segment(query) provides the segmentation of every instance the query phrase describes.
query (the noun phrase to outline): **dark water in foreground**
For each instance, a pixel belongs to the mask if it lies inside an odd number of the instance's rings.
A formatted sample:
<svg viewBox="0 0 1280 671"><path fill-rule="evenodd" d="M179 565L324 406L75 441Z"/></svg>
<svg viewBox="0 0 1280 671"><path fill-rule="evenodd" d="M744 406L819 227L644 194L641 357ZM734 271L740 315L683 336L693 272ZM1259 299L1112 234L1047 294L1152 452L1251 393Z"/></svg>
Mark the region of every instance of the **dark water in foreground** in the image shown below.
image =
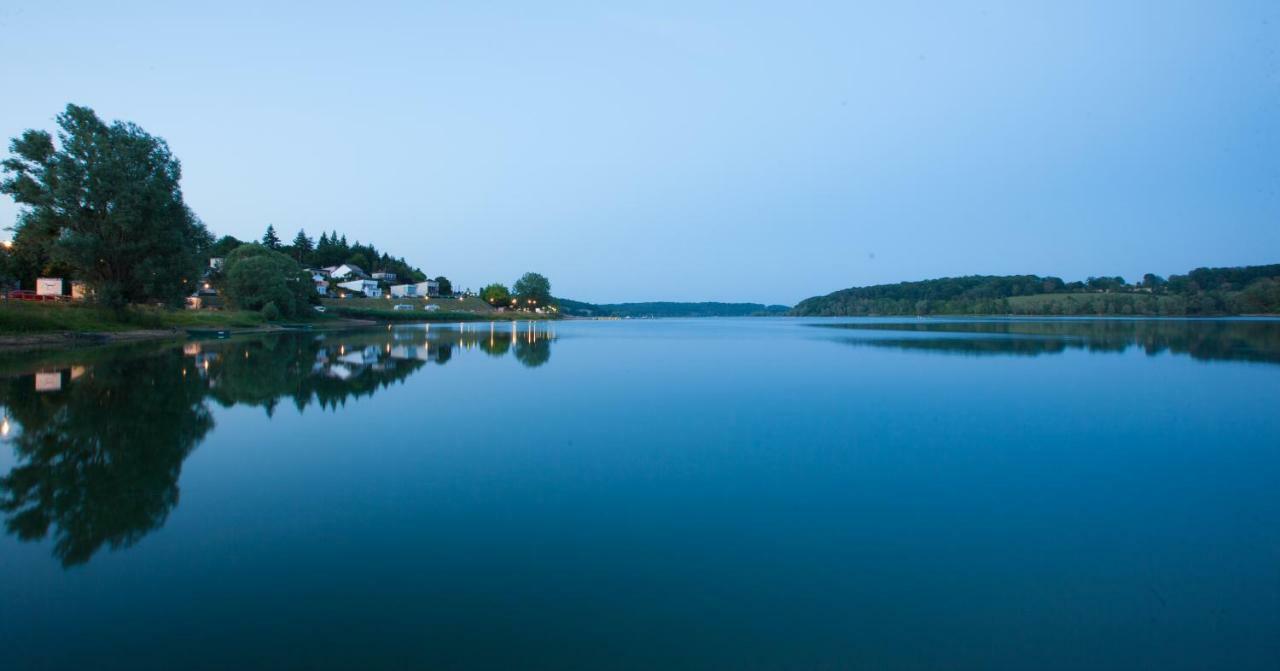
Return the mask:
<svg viewBox="0 0 1280 671"><path fill-rule="evenodd" d="M818 320L746 319L542 324L413 327L85 350L0 360L0 517L0 669L173 668L1280 669L1280 321Z"/></svg>

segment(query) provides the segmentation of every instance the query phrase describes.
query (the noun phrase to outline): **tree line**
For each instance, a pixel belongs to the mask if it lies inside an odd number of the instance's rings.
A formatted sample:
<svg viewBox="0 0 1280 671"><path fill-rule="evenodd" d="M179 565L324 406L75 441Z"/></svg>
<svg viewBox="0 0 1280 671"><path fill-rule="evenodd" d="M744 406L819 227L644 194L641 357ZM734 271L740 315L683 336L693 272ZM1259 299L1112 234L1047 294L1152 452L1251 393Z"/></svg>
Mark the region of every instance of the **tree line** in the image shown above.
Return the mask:
<svg viewBox="0 0 1280 671"><path fill-rule="evenodd" d="M1061 278L1032 275L957 277L850 288L802 301L791 310L793 316L813 316L968 314L1154 315L1170 316L1280 313L1280 264L1243 267L1203 268L1166 278L1150 273L1132 285L1120 277L1091 277L1084 281L1064 282Z"/></svg>
<svg viewBox="0 0 1280 671"><path fill-rule="evenodd" d="M390 272L406 282L421 282L429 278L418 268L410 265L404 258L392 256L371 244L349 243L345 234L340 235L337 231L322 233L318 239L311 238L304 229L299 230L288 245L283 244L273 225L269 225L258 243L263 247L286 255L302 267L311 268L331 267L342 264L355 265L368 272ZM210 257L225 257L238 247L246 243L231 236L224 236L211 246Z"/></svg>
<svg viewBox="0 0 1280 671"><path fill-rule="evenodd" d="M480 298L495 308L533 310L544 308L557 308L556 301L551 293L551 282L544 276L535 272L528 272L521 276L510 288L500 283L492 283L483 287L479 294Z"/></svg>

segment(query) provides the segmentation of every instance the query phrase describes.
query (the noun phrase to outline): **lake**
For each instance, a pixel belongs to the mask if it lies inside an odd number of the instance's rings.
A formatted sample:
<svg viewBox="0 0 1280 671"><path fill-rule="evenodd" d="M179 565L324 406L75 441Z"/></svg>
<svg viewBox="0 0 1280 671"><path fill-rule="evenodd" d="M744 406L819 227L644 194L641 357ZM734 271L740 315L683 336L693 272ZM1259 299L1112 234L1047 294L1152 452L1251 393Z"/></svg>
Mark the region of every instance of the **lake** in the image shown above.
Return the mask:
<svg viewBox="0 0 1280 671"><path fill-rule="evenodd" d="M405 326L5 355L0 362L0 516L0 669L357 668L600 669L1280 669L1280 320L763 319L759 318Z"/></svg>

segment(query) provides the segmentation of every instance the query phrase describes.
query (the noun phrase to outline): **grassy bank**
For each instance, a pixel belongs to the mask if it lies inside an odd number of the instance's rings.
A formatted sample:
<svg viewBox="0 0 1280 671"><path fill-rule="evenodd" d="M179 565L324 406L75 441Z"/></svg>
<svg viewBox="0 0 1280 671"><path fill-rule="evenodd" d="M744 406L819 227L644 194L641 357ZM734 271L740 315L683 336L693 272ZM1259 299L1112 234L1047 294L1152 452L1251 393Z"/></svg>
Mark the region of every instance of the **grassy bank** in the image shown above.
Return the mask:
<svg viewBox="0 0 1280 671"><path fill-rule="evenodd" d="M349 297L344 299L328 298L321 301L323 305L329 308L339 307L378 310L390 310L395 304L407 304L413 306L420 313L425 305L436 305L439 311L458 312L469 312L481 314L488 314L496 312L492 307L477 297L466 297L462 299L448 298L434 298L430 299L416 298L403 298L397 299L354 297Z"/></svg>
<svg viewBox="0 0 1280 671"><path fill-rule="evenodd" d="M513 312L499 312L495 311L477 312L457 310L453 311L440 310L436 311L424 311L420 306L414 311L396 311L387 307L380 309L358 307L347 305L327 305L327 314L348 318L388 322L447 322L470 321L514 321L551 319L547 315Z"/></svg>
<svg viewBox="0 0 1280 671"><path fill-rule="evenodd" d="M409 298L395 300L351 297L344 299L327 299L322 302L329 314L348 318L381 321L410 322L439 321L475 321L534 320L555 318L550 315L507 311L499 312L477 297L433 299ZM397 304L410 305L412 310L393 310ZM435 305L438 309L434 311L424 310L425 305Z"/></svg>
<svg viewBox="0 0 1280 671"><path fill-rule="evenodd" d="M121 313L91 304L66 302L54 303L41 303L7 300L0 302L0 334L31 334L57 332L117 332L152 329L193 328L236 328L261 326L265 323L260 313L237 311L198 311L152 307L132 306Z"/></svg>

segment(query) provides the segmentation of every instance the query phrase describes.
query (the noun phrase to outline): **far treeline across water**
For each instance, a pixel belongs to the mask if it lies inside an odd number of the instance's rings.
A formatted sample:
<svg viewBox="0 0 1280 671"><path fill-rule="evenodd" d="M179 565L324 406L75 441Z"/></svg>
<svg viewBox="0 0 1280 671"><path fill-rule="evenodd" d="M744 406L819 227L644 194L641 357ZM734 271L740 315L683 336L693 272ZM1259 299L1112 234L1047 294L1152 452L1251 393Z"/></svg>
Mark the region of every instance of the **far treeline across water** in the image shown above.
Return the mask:
<svg viewBox="0 0 1280 671"><path fill-rule="evenodd" d="M563 315L582 317L645 318L724 317L753 316L774 316L785 315L790 308L783 305L768 305L757 303L689 302L648 302L605 304L595 304L565 299L556 299Z"/></svg>
<svg viewBox="0 0 1280 671"><path fill-rule="evenodd" d="M1066 283L1061 278L1031 275L959 277L851 288L801 301L789 314L796 316L927 315L1097 315L1202 316L1280 314L1280 264L1258 266L1196 269L1186 274L1166 278L1147 273L1139 283L1128 284L1122 277L1091 277L1087 281Z"/></svg>

